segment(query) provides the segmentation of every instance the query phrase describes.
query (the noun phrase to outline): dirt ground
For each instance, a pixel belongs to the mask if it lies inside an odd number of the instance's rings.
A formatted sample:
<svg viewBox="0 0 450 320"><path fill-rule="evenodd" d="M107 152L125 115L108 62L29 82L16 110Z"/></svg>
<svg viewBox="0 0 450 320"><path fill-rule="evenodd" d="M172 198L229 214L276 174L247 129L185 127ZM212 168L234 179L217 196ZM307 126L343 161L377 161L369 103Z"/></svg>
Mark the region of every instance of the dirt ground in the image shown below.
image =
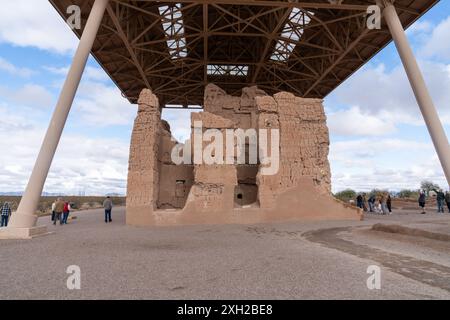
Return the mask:
<svg viewBox="0 0 450 320"><path fill-rule="evenodd" d="M105 224L102 210L89 210L77 213L77 218L65 226L51 225L48 217L39 218L39 224L46 225L53 234L28 241L0 241L0 291L3 299L305 299L450 299L450 249L449 242L408 235L389 233L371 230L374 224L381 223L450 234L450 214L440 215L433 213L422 215L416 210L396 210L393 215L385 216L368 214L363 221L292 222L275 224L191 226L163 228L138 228L125 225L125 208L114 208L112 224ZM79 266L81 273L81 290L67 289L68 266ZM380 268L381 289L370 290L367 284L372 266Z"/></svg>

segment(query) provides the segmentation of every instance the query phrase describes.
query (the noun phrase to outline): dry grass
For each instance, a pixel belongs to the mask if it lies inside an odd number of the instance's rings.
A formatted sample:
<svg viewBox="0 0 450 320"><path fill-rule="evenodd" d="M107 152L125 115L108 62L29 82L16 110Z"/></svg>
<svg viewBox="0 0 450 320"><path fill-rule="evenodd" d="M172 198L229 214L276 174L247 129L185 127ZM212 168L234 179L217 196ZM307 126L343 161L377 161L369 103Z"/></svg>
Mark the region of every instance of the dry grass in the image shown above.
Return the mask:
<svg viewBox="0 0 450 320"><path fill-rule="evenodd" d="M69 196L65 197L62 197L64 201L70 202L74 210L80 210L98 208L102 207L103 202L105 198L103 197L95 197L87 196L83 197L79 196ZM51 204L59 197L41 197L41 199L38 206L37 215L47 215L51 213ZM3 204L5 201L10 203L13 211L16 210L21 198L20 196L0 196L0 204ZM126 197L111 197L112 201L115 206L124 206L126 203Z"/></svg>

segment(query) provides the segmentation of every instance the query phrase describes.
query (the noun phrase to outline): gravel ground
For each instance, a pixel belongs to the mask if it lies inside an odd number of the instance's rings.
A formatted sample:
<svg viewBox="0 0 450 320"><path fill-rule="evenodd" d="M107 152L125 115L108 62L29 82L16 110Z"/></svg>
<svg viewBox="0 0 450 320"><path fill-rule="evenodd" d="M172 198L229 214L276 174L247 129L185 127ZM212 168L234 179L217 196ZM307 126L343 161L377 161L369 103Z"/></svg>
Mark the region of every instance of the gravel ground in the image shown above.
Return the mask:
<svg viewBox="0 0 450 320"><path fill-rule="evenodd" d="M450 228L450 215L440 216L433 214L423 216L411 211L386 217L370 215L364 222L296 222L247 226L235 225L175 227L165 228L140 228L125 226L124 208L116 208L113 213L113 223L107 225L103 222L101 209L75 213L79 217L66 226L51 226L48 218L41 218L39 224L49 224L51 235L27 241L4 240L0 242L0 297L8 299L425 299L450 299L445 276L449 265L448 244L436 243L437 240L405 239L405 236L387 235L382 232L369 233L368 227L377 222L419 226L426 224L429 229L434 225L442 229L445 223ZM409 275L391 264L399 255L418 264L435 275L431 281L418 279L417 275ZM382 290L368 290L366 283L368 277L367 268L371 265L381 266ZM81 290L67 290L67 268L70 264L81 267ZM320 231L314 238L309 239L303 234L331 228L343 228L343 232L321 237Z"/></svg>

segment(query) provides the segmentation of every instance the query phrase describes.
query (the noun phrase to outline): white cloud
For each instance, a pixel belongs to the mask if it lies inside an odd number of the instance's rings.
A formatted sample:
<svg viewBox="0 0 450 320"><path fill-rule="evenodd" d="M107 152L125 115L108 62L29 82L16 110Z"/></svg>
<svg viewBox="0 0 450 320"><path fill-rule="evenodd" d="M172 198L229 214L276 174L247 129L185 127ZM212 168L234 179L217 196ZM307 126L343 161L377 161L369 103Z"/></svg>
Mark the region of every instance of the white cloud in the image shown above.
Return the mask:
<svg viewBox="0 0 450 320"><path fill-rule="evenodd" d="M434 57L442 59L449 60L450 58L450 16L443 21L432 30L431 34L427 35L428 36L420 51L421 54L429 58Z"/></svg>
<svg viewBox="0 0 450 320"><path fill-rule="evenodd" d="M74 51L78 42L76 37L65 22L47 0L17 0L13 1L2 1L0 13L0 42L4 42L21 47L25 47L30 46L60 54Z"/></svg>
<svg viewBox="0 0 450 320"><path fill-rule="evenodd" d="M61 140L45 186L45 192L75 194L82 190L89 194L103 195L107 193L125 193L129 146L128 141L110 138L94 138L81 134L72 134L64 133ZM1 104L0 113L5 116L0 119L0 148L4 151L0 159L0 191L22 191L25 187L46 130L47 123L41 123L23 115L11 115L11 108ZM10 125L4 127L4 123Z"/></svg>
<svg viewBox="0 0 450 320"><path fill-rule="evenodd" d="M54 99L52 94L43 86L30 83L32 84L26 84L18 89L14 89L7 87L0 86L0 96L3 100L12 102L23 106L34 107L49 108L54 105Z"/></svg>
<svg viewBox="0 0 450 320"><path fill-rule="evenodd" d="M35 72L27 68L21 68L17 67L5 59L1 57L0 58L0 70L9 73L9 74L25 78L28 78L34 74Z"/></svg>
<svg viewBox="0 0 450 320"><path fill-rule="evenodd" d="M330 133L333 135L352 136L381 136L390 134L396 131L395 125L389 117L377 116L361 111L359 107L355 106L347 109L337 111L328 115L328 125L330 129Z"/></svg>
<svg viewBox="0 0 450 320"><path fill-rule="evenodd" d="M109 77L103 69L94 67L87 66L84 75L82 76L86 79L94 81L102 81L100 82L110 81L110 79Z"/></svg>
<svg viewBox="0 0 450 320"><path fill-rule="evenodd" d="M422 143L411 140L407 140L387 138L382 139L376 138L366 138L354 140L336 142L331 145L332 153L331 160L341 161L352 158L369 158L378 155L382 155L389 156L395 153L402 152L425 152L423 151L434 152L433 146L427 143Z"/></svg>
<svg viewBox="0 0 450 320"><path fill-rule="evenodd" d="M359 191L368 191L374 188L395 190L419 188L420 182L426 179L434 181L443 187L447 185L443 172L432 144L419 142L412 140L384 138L365 138L355 140L335 142L330 147L330 159L332 170L333 191L339 191L350 187Z"/></svg>
<svg viewBox="0 0 450 320"><path fill-rule="evenodd" d="M18 112L13 112L8 108L6 103L0 102L0 115L1 113L0 122L0 130L4 132L8 132L13 133L19 130L23 130L29 128L29 124L27 121L23 121L25 114L21 114Z"/></svg>
<svg viewBox="0 0 450 320"><path fill-rule="evenodd" d="M69 70L69 67L60 67L48 66L44 66L43 69L53 74L61 76L66 76Z"/></svg>
<svg viewBox="0 0 450 320"><path fill-rule="evenodd" d="M76 98L72 109L72 113L77 115L76 119L79 119L82 124L86 126L98 126L103 127L119 125L128 125L132 124L137 112L137 107L130 104L128 100L123 97L120 91L110 80L106 73L99 67L87 66L77 92ZM59 92L70 67L60 67L44 66L45 70L59 77L55 83L55 87Z"/></svg>
<svg viewBox="0 0 450 320"><path fill-rule="evenodd" d="M198 112L201 110L192 111L194 110L182 110L178 109L172 110L168 109L164 109L162 114L162 118L167 121L168 121L171 127L172 136L176 139L181 143L183 143L188 139L190 139L191 131L191 112Z"/></svg>
<svg viewBox="0 0 450 320"><path fill-rule="evenodd" d="M411 26L411 27L407 29L407 34L410 36L414 36L418 34L425 33L427 33L433 30L434 26L433 26L432 22L425 20L423 21L418 21Z"/></svg>
<svg viewBox="0 0 450 320"><path fill-rule="evenodd" d="M122 97L120 90L116 87L107 85L99 82L87 81L83 81L81 84L77 94L77 98L74 104L74 111L86 124L105 127L105 126L122 125L128 125L132 124L137 112L137 108L135 105L131 105L126 99Z"/></svg>
<svg viewBox="0 0 450 320"><path fill-rule="evenodd" d="M368 115L383 119L394 125L402 124L423 125L424 123L419 108L408 80L404 71L403 66L399 65L389 72L382 63L374 67L366 67L355 74L338 88L327 100L328 105L335 102L341 105L346 105L357 106L361 112L352 114L357 121L361 114L368 119ZM428 61L422 61L420 64L435 104L444 123L450 124L450 67L446 64ZM353 122L353 118L349 118L349 123ZM351 109L347 109L347 115L350 113Z"/></svg>
<svg viewBox="0 0 450 320"><path fill-rule="evenodd" d="M86 66L85 70L83 74L83 80L87 80L98 81L103 82L110 81L110 79L106 73L102 68L98 67L96 67ZM44 66L46 67L43 68L47 71L51 72L53 74L61 76L66 76L69 70L69 66L63 67Z"/></svg>

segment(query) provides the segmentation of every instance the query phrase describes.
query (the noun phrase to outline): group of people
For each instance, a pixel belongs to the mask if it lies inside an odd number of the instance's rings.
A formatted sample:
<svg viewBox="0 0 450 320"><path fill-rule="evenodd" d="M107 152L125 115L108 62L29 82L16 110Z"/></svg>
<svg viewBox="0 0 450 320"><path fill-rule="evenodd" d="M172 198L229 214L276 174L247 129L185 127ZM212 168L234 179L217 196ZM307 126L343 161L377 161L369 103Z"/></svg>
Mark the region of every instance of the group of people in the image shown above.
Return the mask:
<svg viewBox="0 0 450 320"><path fill-rule="evenodd" d="M367 195L364 193L358 195L356 199L357 208L358 207L364 210L364 212L368 212L385 215L392 214L392 199L390 194L386 192L375 195L376 194L372 194L367 200Z"/></svg>
<svg viewBox="0 0 450 320"><path fill-rule="evenodd" d="M61 225L67 224L68 218L71 210L72 210L71 206L69 202L65 202L62 198L58 198L52 205L52 219L54 226L59 219ZM105 223L110 223L113 221L111 216L113 204L112 200L109 196L104 200L103 205L105 212Z"/></svg>
<svg viewBox="0 0 450 320"><path fill-rule="evenodd" d="M71 206L69 202L65 202L62 198L58 198L57 200L52 203L52 208L51 206L52 211L51 220L52 220L54 225L56 225L56 224L59 219L61 225L67 224L68 218L71 210Z"/></svg>
<svg viewBox="0 0 450 320"><path fill-rule="evenodd" d="M53 225L56 225L58 220L60 225L64 225L68 223L68 219L72 208L70 202L64 201L61 197L52 203L51 210L52 211L51 218ZM7 202L4 202L3 205L0 204L1 227L7 227L10 218L12 213L11 205ZM111 212L112 214L113 203L111 197L108 197L104 200L103 205L105 212L105 223L111 223L112 219Z"/></svg>
<svg viewBox="0 0 450 320"><path fill-rule="evenodd" d="M444 208L444 207L446 203L449 212L450 214L450 192L448 192L444 193L443 190L439 190L433 189L433 190L436 194L437 212L440 213L445 213ZM426 196L425 192L421 189L419 196L419 200L418 198L419 205L422 209L422 214L425 214Z"/></svg>

